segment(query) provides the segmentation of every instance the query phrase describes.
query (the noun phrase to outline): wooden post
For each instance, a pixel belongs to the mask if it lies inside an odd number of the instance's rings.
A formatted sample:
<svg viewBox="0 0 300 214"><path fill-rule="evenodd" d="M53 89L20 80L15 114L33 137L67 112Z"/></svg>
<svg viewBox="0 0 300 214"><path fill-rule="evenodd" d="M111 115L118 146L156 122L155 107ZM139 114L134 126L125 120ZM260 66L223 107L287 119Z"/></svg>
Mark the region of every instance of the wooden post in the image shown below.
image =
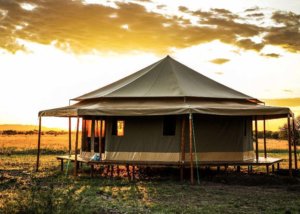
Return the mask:
<svg viewBox="0 0 300 214"><path fill-rule="evenodd" d="M255 116L255 134L256 148L256 159L257 163L259 159L258 146L258 127L257 120L257 116Z"/></svg>
<svg viewBox="0 0 300 214"><path fill-rule="evenodd" d="M292 153L291 148L292 150L291 141L291 131L290 118L290 114L287 115L288 130L287 135L288 139L289 155L289 175L292 176Z"/></svg>
<svg viewBox="0 0 300 214"><path fill-rule="evenodd" d="M71 117L69 117L69 134L68 132L69 136L69 155L71 155L71 149L72 151L71 144Z"/></svg>
<svg viewBox="0 0 300 214"><path fill-rule="evenodd" d="M185 151L185 120L186 122L185 117L185 115L183 115L182 119L181 140L181 161L180 178L181 182L183 181L184 177L184 173Z"/></svg>
<svg viewBox="0 0 300 214"><path fill-rule="evenodd" d="M294 159L295 167L296 171L298 169L297 160L297 152L296 137L296 132L295 123L295 119L294 114L292 118L293 134L293 138L294 154Z"/></svg>
<svg viewBox="0 0 300 214"><path fill-rule="evenodd" d="M114 170L114 165L111 165L110 176L112 178L113 178Z"/></svg>
<svg viewBox="0 0 300 214"><path fill-rule="evenodd" d="M77 160L77 154L78 144L78 140L79 124L79 117L77 117L77 122L76 131L75 146L75 163L74 161L75 169L74 174L75 178L77 176L77 172L78 168L76 167L78 167Z"/></svg>
<svg viewBox="0 0 300 214"><path fill-rule="evenodd" d="M191 180L191 184L194 185L194 175L193 170L194 172L193 161L193 154L192 145L193 139L192 124L192 115L190 112L189 117L189 138L190 154L190 166Z"/></svg>
<svg viewBox="0 0 300 214"><path fill-rule="evenodd" d="M94 149L95 143L95 120L93 117L92 121L91 130L91 153L94 154L94 153L95 147Z"/></svg>
<svg viewBox="0 0 300 214"><path fill-rule="evenodd" d="M117 176L120 177L120 169L118 164L117 167Z"/></svg>
<svg viewBox="0 0 300 214"><path fill-rule="evenodd" d="M102 119L100 121L100 125L99 129L100 127L99 140L99 152L100 162L102 159L102 132L103 128Z"/></svg>
<svg viewBox="0 0 300 214"><path fill-rule="evenodd" d="M126 164L126 169L129 182L131 178L130 179L130 175L129 164Z"/></svg>
<svg viewBox="0 0 300 214"><path fill-rule="evenodd" d="M133 164L132 169L132 180L135 180L135 166Z"/></svg>
<svg viewBox="0 0 300 214"><path fill-rule="evenodd" d="M41 135L41 126L42 120L40 115L39 117L39 123L38 138L38 144L37 157L36 168L36 172L38 172L39 168L40 151Z"/></svg>
<svg viewBox="0 0 300 214"><path fill-rule="evenodd" d="M266 141L266 122L265 117L264 115L263 122L263 129L264 143L264 157L267 158L267 154Z"/></svg>
<svg viewBox="0 0 300 214"><path fill-rule="evenodd" d="M63 172L64 165L64 161L65 160L61 159L61 172Z"/></svg>

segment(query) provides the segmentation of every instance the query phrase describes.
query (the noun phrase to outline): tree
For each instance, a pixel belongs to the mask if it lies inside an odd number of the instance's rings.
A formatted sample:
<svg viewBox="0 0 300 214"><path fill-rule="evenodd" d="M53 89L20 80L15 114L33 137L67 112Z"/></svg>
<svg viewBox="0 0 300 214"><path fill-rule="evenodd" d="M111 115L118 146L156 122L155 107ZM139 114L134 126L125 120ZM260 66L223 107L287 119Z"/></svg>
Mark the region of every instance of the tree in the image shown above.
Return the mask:
<svg viewBox="0 0 300 214"><path fill-rule="evenodd" d="M298 144L300 143L299 139L300 137L300 116L297 116L295 119L295 131L294 135L295 143ZM287 139L288 133L288 124L286 123L281 127L279 127L279 138L282 139ZM291 123L290 125L292 130L293 125L291 119Z"/></svg>

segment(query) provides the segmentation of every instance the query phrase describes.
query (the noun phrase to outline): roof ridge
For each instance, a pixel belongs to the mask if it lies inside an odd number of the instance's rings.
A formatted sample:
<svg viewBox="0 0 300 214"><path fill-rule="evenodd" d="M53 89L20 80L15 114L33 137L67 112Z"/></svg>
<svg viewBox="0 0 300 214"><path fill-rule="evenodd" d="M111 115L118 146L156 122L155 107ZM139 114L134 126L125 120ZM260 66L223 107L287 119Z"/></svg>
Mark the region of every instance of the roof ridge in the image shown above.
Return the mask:
<svg viewBox="0 0 300 214"><path fill-rule="evenodd" d="M172 70L173 72L172 73L174 73L174 74L177 84L178 85L181 92L185 97L187 95L185 90L182 88L180 84L177 76L177 72L174 72L176 69L175 68L173 64L174 59L168 55L169 59L170 57L169 62L170 66L171 64ZM172 61L170 61L171 59Z"/></svg>

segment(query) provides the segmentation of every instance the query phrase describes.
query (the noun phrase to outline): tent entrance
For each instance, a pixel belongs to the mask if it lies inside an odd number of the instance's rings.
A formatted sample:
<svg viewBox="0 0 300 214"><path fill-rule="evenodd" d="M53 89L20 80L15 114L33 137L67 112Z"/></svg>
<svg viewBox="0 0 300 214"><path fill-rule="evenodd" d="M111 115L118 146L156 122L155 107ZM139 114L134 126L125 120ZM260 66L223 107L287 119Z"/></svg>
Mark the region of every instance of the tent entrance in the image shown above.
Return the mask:
<svg viewBox="0 0 300 214"><path fill-rule="evenodd" d="M105 120L99 119L89 119L83 118L82 125L82 138L81 155L84 156L89 154L92 155L95 153L101 153L102 156L105 151L105 136L106 126Z"/></svg>

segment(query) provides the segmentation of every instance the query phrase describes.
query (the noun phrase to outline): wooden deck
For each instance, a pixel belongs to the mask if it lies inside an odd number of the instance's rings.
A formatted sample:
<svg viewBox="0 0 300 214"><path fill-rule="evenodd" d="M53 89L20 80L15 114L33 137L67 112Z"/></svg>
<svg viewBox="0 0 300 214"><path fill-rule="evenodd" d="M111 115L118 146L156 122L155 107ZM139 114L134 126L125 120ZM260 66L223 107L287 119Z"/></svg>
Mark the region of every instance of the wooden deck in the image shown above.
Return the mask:
<svg viewBox="0 0 300 214"><path fill-rule="evenodd" d="M77 158L78 163L84 163L88 165L94 166L95 165L121 165L144 166L178 166L178 167L182 166L189 167L191 163L187 162L175 162L145 161L122 161L110 160L92 161L89 159L82 158L78 155ZM277 168L279 168L279 163L283 161L283 159L275 158L267 157L269 158L259 157L258 162L256 159L252 159L241 161L200 161L199 160L198 165L203 166L218 166L216 167L223 166L227 167L230 166L266 166L268 172L268 167L270 166L274 167L274 164L277 164ZM64 156L58 156L57 159L61 161L61 169L63 170L64 159L65 160L73 162L75 161L75 155L66 155Z"/></svg>

